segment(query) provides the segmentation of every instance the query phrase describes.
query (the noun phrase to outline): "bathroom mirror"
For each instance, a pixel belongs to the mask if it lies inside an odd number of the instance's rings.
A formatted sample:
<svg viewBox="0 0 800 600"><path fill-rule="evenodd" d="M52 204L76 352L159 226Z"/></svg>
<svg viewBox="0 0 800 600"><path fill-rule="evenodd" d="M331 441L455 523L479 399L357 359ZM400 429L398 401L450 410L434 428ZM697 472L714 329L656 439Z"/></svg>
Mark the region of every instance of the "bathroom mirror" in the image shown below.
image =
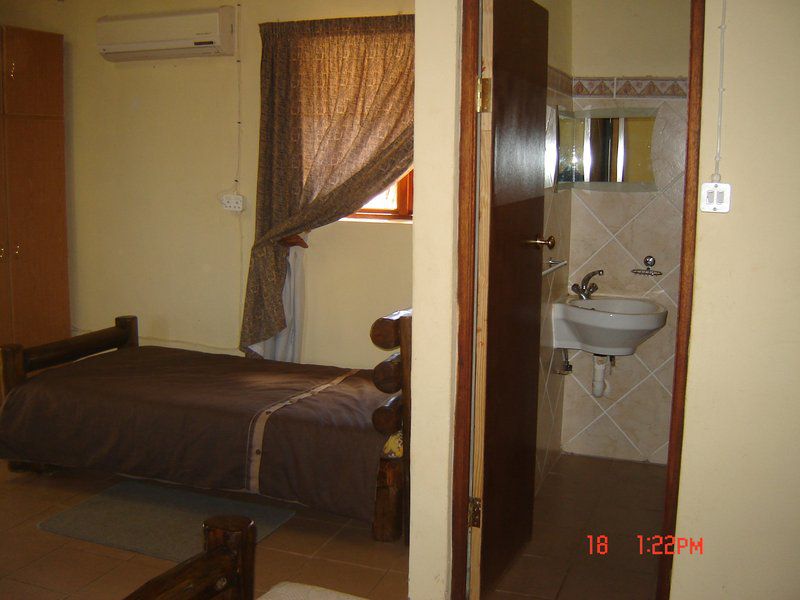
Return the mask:
<svg viewBox="0 0 800 600"><path fill-rule="evenodd" d="M618 188L655 189L651 155L652 134L655 121L655 109L609 109L605 110L596 109L590 111L558 112L558 162L557 181L563 185L601 189Z"/></svg>
<svg viewBox="0 0 800 600"><path fill-rule="evenodd" d="M545 152L545 188L554 187L558 174L558 111L555 106L547 105L546 110Z"/></svg>

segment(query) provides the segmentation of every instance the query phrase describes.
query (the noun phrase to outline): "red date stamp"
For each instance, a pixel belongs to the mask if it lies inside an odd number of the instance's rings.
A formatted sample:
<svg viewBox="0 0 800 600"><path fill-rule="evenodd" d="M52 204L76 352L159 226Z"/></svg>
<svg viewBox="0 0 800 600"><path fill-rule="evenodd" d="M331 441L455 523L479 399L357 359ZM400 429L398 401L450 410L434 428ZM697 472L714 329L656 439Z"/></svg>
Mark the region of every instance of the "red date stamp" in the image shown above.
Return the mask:
<svg viewBox="0 0 800 600"><path fill-rule="evenodd" d="M650 536L636 535L640 555L678 555L682 554L699 555L704 554L704 541L702 537L698 538L655 535ZM609 535L585 535L588 542L588 554L605 556L609 551Z"/></svg>

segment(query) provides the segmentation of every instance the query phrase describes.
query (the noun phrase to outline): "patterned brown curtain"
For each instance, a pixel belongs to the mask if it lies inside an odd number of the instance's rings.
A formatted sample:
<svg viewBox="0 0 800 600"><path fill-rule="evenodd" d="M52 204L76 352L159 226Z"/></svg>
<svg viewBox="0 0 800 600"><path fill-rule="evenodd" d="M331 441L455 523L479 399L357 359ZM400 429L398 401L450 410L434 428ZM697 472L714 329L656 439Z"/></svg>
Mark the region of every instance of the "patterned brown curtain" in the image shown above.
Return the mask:
<svg viewBox="0 0 800 600"><path fill-rule="evenodd" d="M413 150L414 15L394 16L262 24L261 94L262 104L256 218L256 239L251 254L240 343L241 350L272 337L286 326L281 295L286 276L288 248L278 243L282 238L329 224L355 211L395 181L411 166Z"/></svg>

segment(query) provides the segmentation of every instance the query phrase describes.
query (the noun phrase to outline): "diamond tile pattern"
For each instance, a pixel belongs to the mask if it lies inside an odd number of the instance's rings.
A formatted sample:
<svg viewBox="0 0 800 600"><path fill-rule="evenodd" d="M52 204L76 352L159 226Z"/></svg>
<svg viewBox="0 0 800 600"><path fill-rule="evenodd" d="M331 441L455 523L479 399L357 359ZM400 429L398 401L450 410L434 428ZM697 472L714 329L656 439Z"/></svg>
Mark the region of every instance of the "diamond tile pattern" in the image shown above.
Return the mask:
<svg viewBox="0 0 800 600"><path fill-rule="evenodd" d="M552 303L562 296L568 280L568 266L554 271L543 277L542 286L541 341L539 367L539 395L537 428L536 475L535 485L537 489L559 455L561 449L564 377L553 372L559 368L562 357L560 352L555 352L552 346ZM568 259L568 250L570 246L570 190L555 192L551 187L545 190L544 207L544 235L553 235L558 241L553 249L544 249L542 269L548 268L550 259Z"/></svg>
<svg viewBox="0 0 800 600"><path fill-rule="evenodd" d="M590 270L604 269L604 276L596 278L600 293L649 297L667 308L668 318L665 327L639 347L635 356L619 357L608 380L610 385L603 398L594 398L591 393L592 356L583 352L572 352L573 374L564 378L563 399L556 399L555 403L563 402L561 445L565 452L618 459L666 463L678 294L678 268L680 259L686 132L686 101L681 99L601 99L584 97L572 99L576 110L604 107L637 108L658 108L651 147L657 191L627 193L571 190L569 280L566 286L556 288L563 293ZM645 255L653 255L663 276L651 278L632 274L631 269L641 267Z"/></svg>

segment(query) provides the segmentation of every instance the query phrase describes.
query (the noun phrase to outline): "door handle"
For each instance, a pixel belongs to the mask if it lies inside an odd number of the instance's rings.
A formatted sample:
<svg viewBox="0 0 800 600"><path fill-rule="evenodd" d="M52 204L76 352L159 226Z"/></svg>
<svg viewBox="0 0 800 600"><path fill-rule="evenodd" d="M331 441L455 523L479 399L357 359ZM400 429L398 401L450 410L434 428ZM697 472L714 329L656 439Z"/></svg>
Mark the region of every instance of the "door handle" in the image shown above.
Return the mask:
<svg viewBox="0 0 800 600"><path fill-rule="evenodd" d="M0 261L4 260L5 258L5 248L2 246L0 246Z"/></svg>
<svg viewBox="0 0 800 600"><path fill-rule="evenodd" d="M541 235L535 239L531 240L523 240L523 245L530 246L534 246L540 249L545 246L549 249L553 249L557 243L554 237L552 235L545 239L541 239Z"/></svg>
<svg viewBox="0 0 800 600"><path fill-rule="evenodd" d="M16 244L14 252L14 256L18 259L21 255L21 246L20 244Z"/></svg>

